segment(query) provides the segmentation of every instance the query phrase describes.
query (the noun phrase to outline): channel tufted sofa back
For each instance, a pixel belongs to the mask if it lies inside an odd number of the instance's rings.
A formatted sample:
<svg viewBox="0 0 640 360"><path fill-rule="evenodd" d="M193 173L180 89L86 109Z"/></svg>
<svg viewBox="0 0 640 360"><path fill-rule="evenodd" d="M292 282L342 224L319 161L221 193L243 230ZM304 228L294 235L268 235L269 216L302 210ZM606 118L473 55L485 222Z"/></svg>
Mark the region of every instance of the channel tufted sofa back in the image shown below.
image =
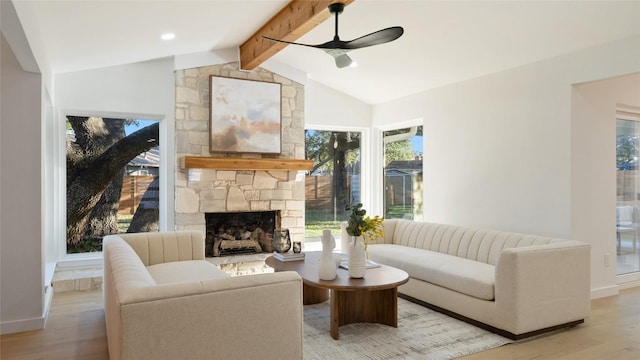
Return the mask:
<svg viewBox="0 0 640 360"><path fill-rule="evenodd" d="M141 260L144 266L148 266L170 262L190 260L205 260L205 254L203 234L199 231L187 230L182 231L154 232L120 234L120 236L126 240L136 253Z"/></svg>
<svg viewBox="0 0 640 360"><path fill-rule="evenodd" d="M566 240L533 235L467 227L396 219L385 219L384 224L385 239L383 243L407 246L443 253L485 263L496 266L503 249L534 245L543 245Z"/></svg>

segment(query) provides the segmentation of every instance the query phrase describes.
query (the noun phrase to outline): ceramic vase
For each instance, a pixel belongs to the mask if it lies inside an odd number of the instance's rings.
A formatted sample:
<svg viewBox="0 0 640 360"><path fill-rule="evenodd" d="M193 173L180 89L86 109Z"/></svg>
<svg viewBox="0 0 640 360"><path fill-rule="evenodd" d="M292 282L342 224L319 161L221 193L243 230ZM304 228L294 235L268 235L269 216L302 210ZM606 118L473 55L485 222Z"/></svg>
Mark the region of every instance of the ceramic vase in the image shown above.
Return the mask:
<svg viewBox="0 0 640 360"><path fill-rule="evenodd" d="M352 278L363 278L365 274L366 268L366 260L364 244L362 236L353 236L348 251L348 258L349 276Z"/></svg>
<svg viewBox="0 0 640 360"><path fill-rule="evenodd" d="M330 230L323 230L322 243L322 251L318 267L318 271L319 279L324 280L332 280L336 278L337 272L337 268L335 259L332 252L335 247L335 239L331 234Z"/></svg>
<svg viewBox="0 0 640 360"><path fill-rule="evenodd" d="M348 223L345 221L340 223L341 229L341 230L340 253L344 254L348 254L348 248L352 237L348 234L347 229Z"/></svg>
<svg viewBox="0 0 640 360"><path fill-rule="evenodd" d="M291 241L290 234L288 229L275 229L272 241L272 246L274 250L279 253L285 253L289 251L291 247Z"/></svg>

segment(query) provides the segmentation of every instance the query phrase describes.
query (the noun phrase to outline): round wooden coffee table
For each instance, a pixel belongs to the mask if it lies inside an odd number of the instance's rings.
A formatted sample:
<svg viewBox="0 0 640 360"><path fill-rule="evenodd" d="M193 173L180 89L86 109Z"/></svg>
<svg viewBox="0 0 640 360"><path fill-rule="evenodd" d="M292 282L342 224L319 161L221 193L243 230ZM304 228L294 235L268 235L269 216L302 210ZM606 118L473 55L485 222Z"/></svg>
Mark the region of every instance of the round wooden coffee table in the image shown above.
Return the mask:
<svg viewBox="0 0 640 360"><path fill-rule="evenodd" d="M359 279L350 278L347 270L338 267L336 279L330 281L320 280L318 276L318 265L321 252L306 252L305 261L295 261L283 262L276 260L272 255L264 261L276 271L295 271L303 278L303 301L305 305L323 302L330 298L330 334L336 341L339 337L339 327L346 324L362 322L377 323L397 327L397 287L409 281L409 276L405 271L384 265L366 270L365 278Z"/></svg>

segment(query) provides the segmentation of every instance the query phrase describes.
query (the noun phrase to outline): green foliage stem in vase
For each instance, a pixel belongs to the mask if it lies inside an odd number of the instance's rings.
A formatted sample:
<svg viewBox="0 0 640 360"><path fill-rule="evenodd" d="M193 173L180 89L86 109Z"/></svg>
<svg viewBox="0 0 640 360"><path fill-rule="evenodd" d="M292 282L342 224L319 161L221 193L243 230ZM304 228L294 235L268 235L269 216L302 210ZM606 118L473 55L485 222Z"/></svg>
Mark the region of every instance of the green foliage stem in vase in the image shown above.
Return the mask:
<svg viewBox="0 0 640 360"><path fill-rule="evenodd" d="M377 215L372 218L366 215L366 211L363 207L362 202L355 205L348 204L344 209L351 212L348 219L348 224L346 228L348 235L357 237L358 236L362 236L364 241L365 251L366 253L368 242L384 236L383 227L383 222L384 218Z"/></svg>

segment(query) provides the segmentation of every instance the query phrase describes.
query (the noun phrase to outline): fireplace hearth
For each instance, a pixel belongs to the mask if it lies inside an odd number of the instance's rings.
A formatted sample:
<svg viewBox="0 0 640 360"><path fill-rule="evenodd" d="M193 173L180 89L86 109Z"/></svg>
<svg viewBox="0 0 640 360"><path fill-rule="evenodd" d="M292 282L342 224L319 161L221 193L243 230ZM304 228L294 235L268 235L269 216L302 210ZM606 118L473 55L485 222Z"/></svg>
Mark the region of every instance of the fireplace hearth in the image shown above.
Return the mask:
<svg viewBox="0 0 640 360"><path fill-rule="evenodd" d="M213 257L240 254L268 252L273 252L272 241L274 234L274 229L280 228L281 219L280 211L257 211L255 212L231 212L209 213L205 213L206 235L205 252L207 257Z"/></svg>

